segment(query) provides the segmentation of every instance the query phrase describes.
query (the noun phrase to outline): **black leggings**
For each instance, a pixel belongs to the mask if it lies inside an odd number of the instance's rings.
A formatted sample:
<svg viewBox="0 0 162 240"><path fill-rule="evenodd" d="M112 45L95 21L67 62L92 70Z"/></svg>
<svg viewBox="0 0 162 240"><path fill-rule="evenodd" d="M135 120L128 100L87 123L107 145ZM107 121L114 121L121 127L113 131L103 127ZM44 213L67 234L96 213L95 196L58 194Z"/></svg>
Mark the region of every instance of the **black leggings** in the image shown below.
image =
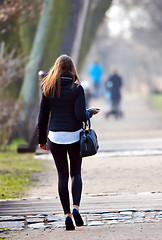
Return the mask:
<svg viewBox="0 0 162 240"><path fill-rule="evenodd" d="M72 189L73 205L78 205L79 207L80 202L82 189L81 168L82 159L80 156L80 146L79 142L76 142L72 144L56 144L49 141L49 144L50 150L54 158L58 174L58 189L61 202L63 209L65 214L70 212L70 207L69 192L68 187L69 171L67 155L68 152L70 163L70 173L72 180Z"/></svg>

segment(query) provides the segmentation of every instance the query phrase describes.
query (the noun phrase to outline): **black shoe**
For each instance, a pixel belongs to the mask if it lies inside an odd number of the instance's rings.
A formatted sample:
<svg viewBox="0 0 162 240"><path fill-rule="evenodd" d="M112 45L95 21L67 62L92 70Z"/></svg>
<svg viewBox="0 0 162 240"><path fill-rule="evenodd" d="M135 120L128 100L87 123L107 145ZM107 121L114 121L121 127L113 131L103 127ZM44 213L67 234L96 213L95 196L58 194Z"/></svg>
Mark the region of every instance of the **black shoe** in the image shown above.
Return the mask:
<svg viewBox="0 0 162 240"><path fill-rule="evenodd" d="M73 216L77 227L78 226L83 226L84 223L77 209L73 209Z"/></svg>
<svg viewBox="0 0 162 240"><path fill-rule="evenodd" d="M67 216L65 220L66 230L75 230L75 228L72 220L71 217Z"/></svg>

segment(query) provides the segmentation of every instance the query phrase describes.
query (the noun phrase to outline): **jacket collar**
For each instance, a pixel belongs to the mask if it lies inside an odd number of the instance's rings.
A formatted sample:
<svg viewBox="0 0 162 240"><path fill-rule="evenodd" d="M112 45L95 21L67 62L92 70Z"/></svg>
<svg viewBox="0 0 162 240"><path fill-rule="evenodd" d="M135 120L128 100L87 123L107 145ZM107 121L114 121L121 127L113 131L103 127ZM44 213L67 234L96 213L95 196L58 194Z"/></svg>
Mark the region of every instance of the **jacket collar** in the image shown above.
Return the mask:
<svg viewBox="0 0 162 240"><path fill-rule="evenodd" d="M74 76L70 73L62 73L60 77L62 78L60 79L65 79L63 78L68 79L72 79L73 77Z"/></svg>
<svg viewBox="0 0 162 240"><path fill-rule="evenodd" d="M69 73L62 73L60 77L61 79L61 84L66 84L74 82L73 81L73 75Z"/></svg>

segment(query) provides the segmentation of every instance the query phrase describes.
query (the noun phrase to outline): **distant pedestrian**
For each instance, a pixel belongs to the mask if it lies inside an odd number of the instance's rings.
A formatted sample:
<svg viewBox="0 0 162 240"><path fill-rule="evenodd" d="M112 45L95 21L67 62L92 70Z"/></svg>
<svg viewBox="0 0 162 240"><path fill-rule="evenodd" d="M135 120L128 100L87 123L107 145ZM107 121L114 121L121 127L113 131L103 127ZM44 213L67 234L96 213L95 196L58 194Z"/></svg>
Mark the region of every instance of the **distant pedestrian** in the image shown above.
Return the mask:
<svg viewBox="0 0 162 240"><path fill-rule="evenodd" d="M53 156L56 165L58 176L58 187L59 195L65 216L65 220L66 230L75 230L70 209L70 202L68 186L69 176L69 170L71 175L72 183L73 213L74 220L77 226L83 226L83 221L79 212L79 207L81 198L82 186L81 169L82 159L80 153L80 132L82 131L83 123L92 117L93 115L98 113L98 109L92 108L86 110L85 103L85 99L83 87L80 84L80 80L73 62L69 56L65 55L61 55L56 61L54 65L42 81L42 91L43 91L39 114L38 125L38 139L40 148L46 151L47 135L48 135L50 150ZM48 123L49 121L49 131L47 131ZM69 157L69 165L68 162L67 154ZM70 170L68 169L70 164Z"/></svg>
<svg viewBox="0 0 162 240"><path fill-rule="evenodd" d="M113 68L115 69L112 69L111 74L108 78L105 83L106 93L108 97L108 101L109 101L111 107L110 111L109 111L104 115L108 118L110 115L114 115L116 119L117 118L122 117L122 112L120 108L121 96L121 88L123 84L123 82L122 78L118 73L117 69Z"/></svg>
<svg viewBox="0 0 162 240"><path fill-rule="evenodd" d="M91 82L92 80L94 94L92 95L95 97L99 97L101 89L101 80L103 72L102 68L98 62L99 61L95 61L94 63L89 66L88 71L90 76Z"/></svg>

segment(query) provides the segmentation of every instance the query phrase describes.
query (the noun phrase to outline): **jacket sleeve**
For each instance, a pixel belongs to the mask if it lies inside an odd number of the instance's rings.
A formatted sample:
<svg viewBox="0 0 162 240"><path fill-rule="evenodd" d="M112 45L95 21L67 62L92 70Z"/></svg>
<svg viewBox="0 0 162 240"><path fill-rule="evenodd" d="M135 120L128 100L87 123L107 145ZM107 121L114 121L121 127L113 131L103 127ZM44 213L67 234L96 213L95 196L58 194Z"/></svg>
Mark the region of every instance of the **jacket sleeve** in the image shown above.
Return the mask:
<svg viewBox="0 0 162 240"><path fill-rule="evenodd" d="M80 85L77 90L78 90L78 92L75 100L74 107L75 116L78 121L84 122L91 118L93 114L93 111L91 109L87 109L86 111L85 98L84 91L82 86Z"/></svg>
<svg viewBox="0 0 162 240"><path fill-rule="evenodd" d="M49 118L50 110L50 105L47 97L45 97L42 93L42 99L41 101L39 114L38 119L38 143L41 144L45 144L47 141L47 131Z"/></svg>

